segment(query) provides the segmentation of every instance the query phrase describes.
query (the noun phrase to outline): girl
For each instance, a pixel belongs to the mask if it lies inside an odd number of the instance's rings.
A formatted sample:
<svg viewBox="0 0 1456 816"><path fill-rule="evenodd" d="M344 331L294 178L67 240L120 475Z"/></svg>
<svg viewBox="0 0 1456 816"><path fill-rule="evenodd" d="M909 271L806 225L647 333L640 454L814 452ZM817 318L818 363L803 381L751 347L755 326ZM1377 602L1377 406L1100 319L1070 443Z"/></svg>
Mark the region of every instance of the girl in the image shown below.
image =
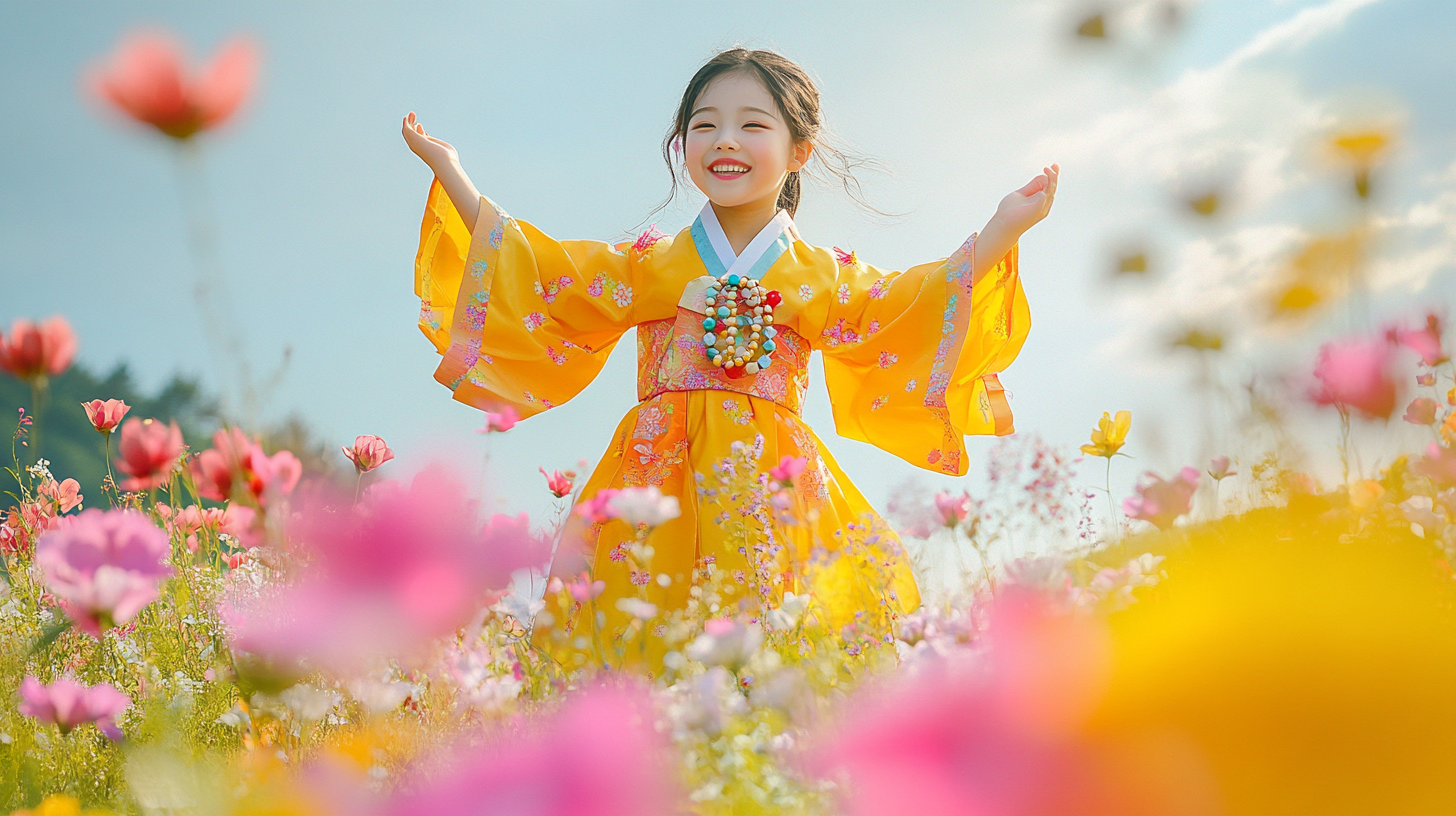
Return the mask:
<svg viewBox="0 0 1456 816"><path fill-rule="evenodd" d="M489 412L511 407L526 417L568 401L592 380L625 330L636 327L639 405L627 414L588 483L568 536L586 541L590 573L567 591L549 593L532 635L537 646L567 667L645 659L652 666L686 637L672 617L712 581L712 596L756 619L787 621L766 613L810 599L814 620L840 631L875 631L920 602L897 541L800 418L811 351L820 349L837 431L940 473L963 475L967 468L964 435L1012 433L1011 413L996 374L1012 362L1026 338L1030 317L1018 277L1016 241L1049 212L1058 181L1056 164L1003 200L989 223L948 258L894 273L863 264L854 254L807 245L794 226L802 172L816 163L856 190L846 158L822 142L818 89L801 67L772 51L731 49L709 60L689 82L663 147L676 189L678 162L708 201L692 225L672 238L650 229L628 244L557 240L513 218L476 190L452 146L429 135L411 112L402 123L406 143L434 172L415 266L421 328L444 357L434 376L463 402ZM681 514L653 529L646 547L643 530L589 511L601 490L650 485L679 500ZM577 576L558 559L556 572L569 582Z"/></svg>

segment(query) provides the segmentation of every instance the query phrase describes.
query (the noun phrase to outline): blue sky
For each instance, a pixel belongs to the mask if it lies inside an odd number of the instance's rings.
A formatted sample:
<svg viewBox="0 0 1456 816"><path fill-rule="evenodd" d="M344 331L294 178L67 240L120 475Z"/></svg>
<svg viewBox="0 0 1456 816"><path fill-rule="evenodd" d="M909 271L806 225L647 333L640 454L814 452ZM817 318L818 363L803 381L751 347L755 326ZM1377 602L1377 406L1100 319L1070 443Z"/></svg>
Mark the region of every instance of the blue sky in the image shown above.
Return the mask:
<svg viewBox="0 0 1456 816"><path fill-rule="evenodd" d="M952 3L488 3L7 4L0 8L0 104L9 115L0 185L0 322L64 312L79 331L82 360L101 369L123 360L149 385L186 371L225 391L196 312L175 169L168 143L100 113L78 94L78 73L136 25L171 28L200 56L239 30L262 41L266 68L257 96L233 125L205 140L206 171L219 215L230 307L256 371L271 371L291 348L290 362L263 409L266 420L297 411L330 440L379 433L399 451L401 472L433 456L470 460L484 453L479 416L430 379L437 358L416 327L411 271L428 173L398 137L399 116L414 109L432 131L456 144L477 185L513 214L559 237L617 238L638 225L668 190L658 144L682 87L701 61L733 43L777 48L803 63L821 80L829 123L842 139L891 171L863 179L875 204L907 215L887 222L867 217L831 191L810 186L798 222L807 241L853 248L876 265L897 268L945 255L985 222L1000 198L1054 160L1065 168L1054 213L1022 241L1023 274L1036 325L1022 356L1005 376L1020 429L1069 447L1081 443L1103 410L1133 409L1138 466L1168 469L1204 454L1184 420L1198 409L1186 366L1151 350L1170 324L1219 318L1238 329L1225 377L1301 364L1336 322L1290 337L1247 322L1249 296L1303 237L1349 219L1337 181L1310 159L1311 145L1342 120L1370 116L1398 122L1403 138L1376 206L1385 236L1374 263L1373 314L1393 317L1452 299L1456 235L1456 106L1450 94L1456 9L1441 0L1218 1L1196 4L1176 40L1154 48L1131 22L1124 46L1075 48L1067 36L1080 2ZM535 510L546 501L535 466L562 467L600 455L616 422L635 400L630 338L584 395L490 442L498 494L508 505ZM889 455L836 436L821 385L805 414L872 502L916 470ZM1229 181L1236 207L1215 225L1192 224L1175 211L1173 190L1214 173ZM1104 272L1118 243L1135 237L1154 246L1161 271L1152 284L1109 286ZM693 197L655 218L668 231L684 226L701 202Z"/></svg>

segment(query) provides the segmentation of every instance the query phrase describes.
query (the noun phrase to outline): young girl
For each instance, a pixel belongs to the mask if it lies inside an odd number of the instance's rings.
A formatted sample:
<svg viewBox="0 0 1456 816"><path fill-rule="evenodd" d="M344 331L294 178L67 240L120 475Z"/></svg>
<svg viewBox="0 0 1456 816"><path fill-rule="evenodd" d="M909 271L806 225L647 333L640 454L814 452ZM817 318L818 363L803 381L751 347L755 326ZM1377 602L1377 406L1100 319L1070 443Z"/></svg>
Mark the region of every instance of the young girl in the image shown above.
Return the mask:
<svg viewBox="0 0 1456 816"><path fill-rule="evenodd" d="M596 376L623 332L636 326L639 405L626 415L580 496L588 502L602 490L651 485L679 500L681 515L652 530L648 548L627 522L574 516L574 536L587 542L591 573L575 593L550 593L533 640L566 667L640 659L655 664L670 646L669 612L682 608L708 573L753 618L807 592L817 620L837 630L852 622L884 621L919 605L918 592L896 540L801 418L811 350L821 351L837 431L940 473L966 473L965 434L1011 434L1011 413L996 374L1012 362L1027 336L1030 315L1018 279L1017 238L1048 214L1057 185L1057 165L1003 199L991 220L948 258L892 273L864 264L853 254L806 244L794 226L802 170L818 162L852 188L846 160L822 142L818 89L801 67L773 52L732 48L707 61L687 86L663 149L676 186L678 160L708 201L692 225L671 238L649 229L631 244L557 240L510 216L475 189L452 146L427 134L412 112L403 121L403 138L436 175L426 205L416 266L421 328L444 357L434 376L462 402L493 413L510 406L526 417L570 400ZM764 499L772 468L785 489L771 506ZM746 466L758 470L759 491L741 488L755 473L727 485ZM591 580L606 584L592 599Z"/></svg>

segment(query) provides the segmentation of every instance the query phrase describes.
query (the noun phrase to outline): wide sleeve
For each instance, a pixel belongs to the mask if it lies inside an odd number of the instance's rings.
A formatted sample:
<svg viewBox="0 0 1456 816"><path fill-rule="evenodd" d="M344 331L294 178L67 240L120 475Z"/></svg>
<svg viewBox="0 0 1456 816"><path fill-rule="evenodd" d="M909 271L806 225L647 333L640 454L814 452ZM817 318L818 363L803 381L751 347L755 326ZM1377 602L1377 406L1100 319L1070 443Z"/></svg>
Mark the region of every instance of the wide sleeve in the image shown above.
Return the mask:
<svg viewBox="0 0 1456 816"><path fill-rule="evenodd" d="M509 404L526 417L569 400L591 382L624 332L633 325L633 293L637 268L631 250L593 241L556 241L527 223L512 218L483 196L477 225L471 233L437 181L430 188L415 267L415 290L421 301L419 326L443 357L434 377L453 391L455 399L483 410L498 411Z"/></svg>
<svg viewBox="0 0 1456 816"><path fill-rule="evenodd" d="M962 476L968 470L963 436L974 434L1008 435L1013 431L1011 410L997 375L1017 357L1030 329L1030 313L1018 276L1018 251L1015 247L972 286L971 271L975 240L974 235L949 259L889 273L861 263L852 256L842 257L825 328L816 344L823 352L825 375L837 431L846 437L867 442L921 467Z"/></svg>

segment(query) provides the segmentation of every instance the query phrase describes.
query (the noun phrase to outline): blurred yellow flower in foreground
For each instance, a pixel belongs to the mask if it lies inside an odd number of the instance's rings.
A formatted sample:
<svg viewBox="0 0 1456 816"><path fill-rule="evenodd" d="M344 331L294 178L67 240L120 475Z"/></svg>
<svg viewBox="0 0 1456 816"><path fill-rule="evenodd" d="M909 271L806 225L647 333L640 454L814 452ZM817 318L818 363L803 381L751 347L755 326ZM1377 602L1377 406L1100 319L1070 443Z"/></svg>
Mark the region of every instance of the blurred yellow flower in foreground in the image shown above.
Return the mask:
<svg viewBox="0 0 1456 816"><path fill-rule="evenodd" d="M1407 524L1353 524L1349 516L1317 508L1306 512L1280 508L1257 510L1181 533L1177 551L1164 563L1168 576L1145 601L1111 616L1113 677L1092 725L1138 760L1129 778L1171 790L1202 806L1182 811L1248 814L1423 814L1456 812L1456 604L1456 586L1439 551L1412 535Z"/></svg>
<svg viewBox="0 0 1456 816"><path fill-rule="evenodd" d="M1309 240L1292 258L1271 298L1272 311L1279 316L1287 316L1303 312L1343 296L1363 265L1364 234L1357 230L1345 234L1317 236Z"/></svg>
<svg viewBox="0 0 1456 816"><path fill-rule="evenodd" d="M1393 137L1388 131L1372 130L1347 131L1331 137L1330 144L1334 151L1353 166L1355 191L1362 200L1370 197L1370 171L1372 167L1393 142Z"/></svg>
<svg viewBox="0 0 1456 816"><path fill-rule="evenodd" d="M1351 507L1359 512L1366 512L1376 505L1385 493L1385 489L1379 482L1369 479L1357 481L1350 485L1348 489Z"/></svg>
<svg viewBox="0 0 1456 816"><path fill-rule="evenodd" d="M1099 421L1098 426L1091 434L1091 442L1081 446L1081 451L1088 455L1110 458L1116 455L1125 442L1131 423L1131 411L1117 411L1115 420L1105 411Z"/></svg>
<svg viewBox="0 0 1456 816"><path fill-rule="evenodd" d="M111 811L105 810L88 809L83 811L78 800L70 796L59 794L46 797L35 809L13 811L11 816L111 816Z"/></svg>

